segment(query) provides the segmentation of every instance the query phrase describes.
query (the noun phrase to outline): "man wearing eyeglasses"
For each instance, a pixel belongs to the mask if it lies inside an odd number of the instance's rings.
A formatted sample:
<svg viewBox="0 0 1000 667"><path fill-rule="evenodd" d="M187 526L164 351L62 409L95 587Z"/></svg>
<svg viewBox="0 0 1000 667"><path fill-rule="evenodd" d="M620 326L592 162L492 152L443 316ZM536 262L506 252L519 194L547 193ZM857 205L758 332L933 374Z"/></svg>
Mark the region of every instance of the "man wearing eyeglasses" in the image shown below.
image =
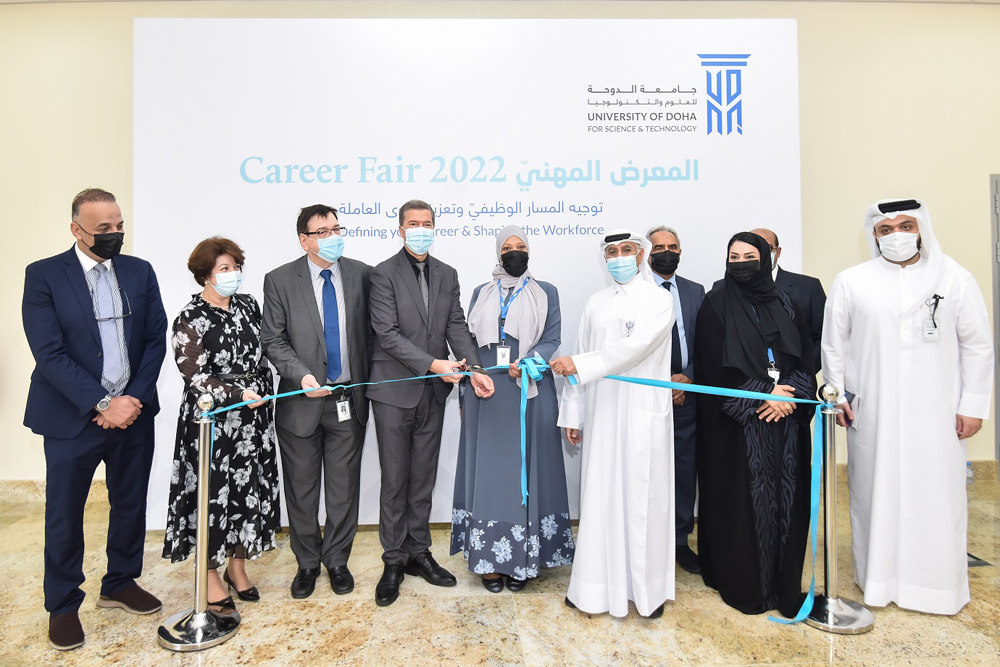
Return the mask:
<svg viewBox="0 0 1000 667"><path fill-rule="evenodd" d="M340 225L336 209L319 203L302 209L295 224L303 256L265 275L262 336L263 351L280 375L279 392L307 389L311 391L276 402L275 421L282 461L284 492L290 527L290 541L299 569L291 585L292 598L306 598L313 594L321 563L327 567L332 590L338 595L352 592L355 582L347 565L358 524L361 460L369 409L363 386L345 390L344 386L368 381L372 334L368 311L370 265L343 256L347 228ZM326 512L325 530L321 533L318 518L321 478Z"/></svg>
<svg viewBox="0 0 1000 667"><path fill-rule="evenodd" d="M104 461L110 506L107 545L108 562L97 607L118 608L137 614L153 614L162 608L159 600L135 583L142 570L147 488L154 447L153 419L159 410L156 382L165 354L166 319L155 274L149 262L120 253L124 237L123 217L113 194L99 189L86 189L73 199L71 231L77 242L72 249L27 266L22 307L23 327L36 364L29 387L24 424L45 438L46 484L44 598L49 617L49 642L56 650L69 650L83 645L85 637L77 612L83 601L84 509L96 467Z"/></svg>

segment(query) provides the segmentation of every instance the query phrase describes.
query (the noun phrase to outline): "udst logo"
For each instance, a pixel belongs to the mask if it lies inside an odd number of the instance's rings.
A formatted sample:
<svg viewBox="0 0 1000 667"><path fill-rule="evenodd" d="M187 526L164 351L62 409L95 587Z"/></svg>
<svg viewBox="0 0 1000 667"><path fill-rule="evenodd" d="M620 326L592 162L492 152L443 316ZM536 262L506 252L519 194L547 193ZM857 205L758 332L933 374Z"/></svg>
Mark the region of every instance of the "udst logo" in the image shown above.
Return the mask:
<svg viewBox="0 0 1000 667"><path fill-rule="evenodd" d="M750 54L698 54L702 66L706 68L707 133L730 134L736 132L742 135L742 85L741 80L742 68L746 67ZM723 118L725 118L725 131L723 131Z"/></svg>

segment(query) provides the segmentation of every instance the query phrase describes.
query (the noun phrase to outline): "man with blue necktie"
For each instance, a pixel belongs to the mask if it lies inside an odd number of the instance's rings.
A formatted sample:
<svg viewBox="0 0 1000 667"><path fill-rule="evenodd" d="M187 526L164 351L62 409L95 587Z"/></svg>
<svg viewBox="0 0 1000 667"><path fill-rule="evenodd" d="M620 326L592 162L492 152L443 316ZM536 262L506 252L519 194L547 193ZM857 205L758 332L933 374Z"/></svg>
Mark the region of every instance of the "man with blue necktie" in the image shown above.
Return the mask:
<svg viewBox="0 0 1000 667"><path fill-rule="evenodd" d="M86 189L73 199L71 230L77 244L65 252L27 266L22 307L23 328L36 364L31 379L23 424L44 437L46 479L44 596L49 618L49 643L59 651L81 647L86 638L77 613L83 601L84 509L97 466L104 461L110 509L107 536L107 569L96 606L121 609L136 614L153 614L162 608L159 600L136 584L142 570L147 488L154 447L153 419L159 409L155 384L166 352L166 319L155 274L147 261L120 254L124 238L124 220L114 195L102 189Z"/></svg>
<svg viewBox="0 0 1000 667"><path fill-rule="evenodd" d="M693 353L697 315L706 294L703 286L676 274L682 251L677 231L661 225L649 231L646 235L652 245L649 261L655 283L670 291L674 302L675 322L672 334L671 367L671 382L690 384L694 376L693 367ZM673 391L674 456L676 492L675 504L676 561L685 570L692 573L700 572L698 557L688 545L688 537L694 529L694 509L696 494L695 433L695 396L682 391Z"/></svg>
<svg viewBox="0 0 1000 667"><path fill-rule="evenodd" d="M344 390L343 385L367 382L373 337L368 310L370 265L343 256L346 228L340 225L336 209L319 203L302 209L296 223L299 241L305 255L266 274L264 282L263 324L261 334L264 353L280 374L279 392L314 389L276 402L275 422L281 455L284 493L290 528L290 545L300 568L291 585L292 598L305 598L313 594L321 563L327 567L332 590L339 595L353 591L355 581L347 565L358 524L361 459L370 407L362 386ZM325 528L321 533L318 516L322 480L326 514Z"/></svg>

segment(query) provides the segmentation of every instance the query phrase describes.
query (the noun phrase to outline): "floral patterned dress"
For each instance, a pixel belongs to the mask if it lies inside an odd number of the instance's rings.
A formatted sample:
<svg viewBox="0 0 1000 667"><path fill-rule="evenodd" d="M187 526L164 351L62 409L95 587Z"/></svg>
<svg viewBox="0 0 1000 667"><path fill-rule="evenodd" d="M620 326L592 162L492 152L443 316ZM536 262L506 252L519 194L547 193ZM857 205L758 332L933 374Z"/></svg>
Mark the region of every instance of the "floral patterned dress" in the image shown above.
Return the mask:
<svg viewBox="0 0 1000 667"><path fill-rule="evenodd" d="M186 559L195 547L197 516L198 425L194 423L197 397L210 392L217 407L239 403L246 388L262 396L273 392L273 376L262 356L260 337L262 318L257 301L250 295L236 294L231 297L229 310L217 308L196 294L174 321L171 340L175 358L186 384L178 419L163 557L176 562ZM276 546L275 534L280 530L278 472L272 402L255 409L245 407L220 414L216 419L210 477L209 555L211 568L222 566L227 557L254 558Z"/></svg>

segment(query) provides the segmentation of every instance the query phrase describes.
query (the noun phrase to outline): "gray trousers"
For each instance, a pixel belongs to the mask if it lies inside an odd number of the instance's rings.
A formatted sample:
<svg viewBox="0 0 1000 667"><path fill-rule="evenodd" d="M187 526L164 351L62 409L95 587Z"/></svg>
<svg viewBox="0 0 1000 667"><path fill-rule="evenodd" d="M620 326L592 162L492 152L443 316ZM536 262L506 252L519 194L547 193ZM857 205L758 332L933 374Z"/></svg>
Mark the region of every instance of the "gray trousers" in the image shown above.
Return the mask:
<svg viewBox="0 0 1000 667"><path fill-rule="evenodd" d="M436 479L445 404L436 399L432 384L426 382L417 407L405 409L372 400L372 406L375 419L381 469L381 481L379 535L383 550L383 561L387 564L405 564L415 555L429 552L431 545L429 522L433 489Z"/></svg>
<svg viewBox="0 0 1000 667"><path fill-rule="evenodd" d="M351 419L343 422L338 421L336 403L342 395L335 395L320 399L324 401L321 420L315 431L307 437L299 437L279 427L277 431L281 456L285 497L290 529L290 545L301 569L317 568L321 562L328 567L343 566L347 564L358 525L361 459L365 436L365 426L359 422L356 407L351 399ZM324 531L321 535L318 519L321 478L325 499L326 519Z"/></svg>

